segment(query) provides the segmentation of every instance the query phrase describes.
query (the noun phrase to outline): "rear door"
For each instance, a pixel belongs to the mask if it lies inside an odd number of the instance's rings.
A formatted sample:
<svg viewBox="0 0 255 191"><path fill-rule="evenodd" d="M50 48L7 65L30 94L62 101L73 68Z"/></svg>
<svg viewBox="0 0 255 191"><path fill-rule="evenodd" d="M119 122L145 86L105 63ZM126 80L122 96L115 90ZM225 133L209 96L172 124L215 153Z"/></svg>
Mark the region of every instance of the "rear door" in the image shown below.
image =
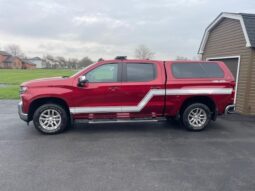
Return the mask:
<svg viewBox="0 0 255 191"><path fill-rule="evenodd" d="M121 87L122 95L122 117L139 118L152 117L161 116L163 112L165 91L164 83L165 81L165 74L163 68L163 62L150 61L144 62L128 61L123 63L122 79L122 89Z"/></svg>

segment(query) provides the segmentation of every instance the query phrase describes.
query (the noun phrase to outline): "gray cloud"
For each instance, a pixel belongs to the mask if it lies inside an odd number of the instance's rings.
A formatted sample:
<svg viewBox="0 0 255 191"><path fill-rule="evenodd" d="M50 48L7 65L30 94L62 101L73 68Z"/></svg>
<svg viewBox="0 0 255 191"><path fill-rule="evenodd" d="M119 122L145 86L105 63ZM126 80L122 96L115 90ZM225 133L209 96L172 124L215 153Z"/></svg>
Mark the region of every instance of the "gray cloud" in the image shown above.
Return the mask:
<svg viewBox="0 0 255 191"><path fill-rule="evenodd" d="M110 58L118 54L131 56L132 58L135 47L140 44L144 44L151 48L156 54L156 58L161 59L169 59L174 58L178 55L190 57L195 56L205 28L221 11L234 12L255 12L255 4L254 0L224 0L220 1L212 0L133 0L126 1L112 0L106 0L102 1L98 0L91 1L85 0L40 0L42 1L32 0L23 1L17 0L0 0L0 45L4 46L9 43L15 43L20 45L28 55L34 56L34 55L51 53L55 55L59 55L69 57L75 57L90 56L94 59L101 57Z"/></svg>

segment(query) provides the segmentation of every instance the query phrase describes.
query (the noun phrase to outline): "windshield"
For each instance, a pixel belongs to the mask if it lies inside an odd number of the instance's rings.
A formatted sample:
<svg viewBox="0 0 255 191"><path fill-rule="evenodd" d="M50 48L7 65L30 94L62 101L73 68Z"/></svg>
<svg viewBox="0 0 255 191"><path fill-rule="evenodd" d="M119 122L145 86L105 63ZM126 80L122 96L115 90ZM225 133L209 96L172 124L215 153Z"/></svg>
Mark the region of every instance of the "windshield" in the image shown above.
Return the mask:
<svg viewBox="0 0 255 191"><path fill-rule="evenodd" d="M89 65L82 69L77 72L70 77L73 77L79 74L80 73L81 73L85 70L91 67L97 63L92 63L94 64Z"/></svg>

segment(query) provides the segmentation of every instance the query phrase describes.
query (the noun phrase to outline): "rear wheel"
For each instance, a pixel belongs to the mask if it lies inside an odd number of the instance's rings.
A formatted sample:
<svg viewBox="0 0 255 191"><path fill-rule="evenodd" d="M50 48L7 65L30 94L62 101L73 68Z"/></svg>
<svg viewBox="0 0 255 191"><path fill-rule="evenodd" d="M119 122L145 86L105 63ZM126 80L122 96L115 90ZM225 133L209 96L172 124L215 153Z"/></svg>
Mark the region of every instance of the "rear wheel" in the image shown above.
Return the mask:
<svg viewBox="0 0 255 191"><path fill-rule="evenodd" d="M209 108L207 105L200 103L193 103L185 108L181 118L182 120L183 125L189 130L196 131L200 131L205 129L208 125L211 119L211 113Z"/></svg>
<svg viewBox="0 0 255 191"><path fill-rule="evenodd" d="M68 116L66 110L59 105L53 104L45 104L36 109L36 110L33 117L33 120L35 128L41 132L47 134L55 134L59 133L63 131L67 128L68 124Z"/></svg>

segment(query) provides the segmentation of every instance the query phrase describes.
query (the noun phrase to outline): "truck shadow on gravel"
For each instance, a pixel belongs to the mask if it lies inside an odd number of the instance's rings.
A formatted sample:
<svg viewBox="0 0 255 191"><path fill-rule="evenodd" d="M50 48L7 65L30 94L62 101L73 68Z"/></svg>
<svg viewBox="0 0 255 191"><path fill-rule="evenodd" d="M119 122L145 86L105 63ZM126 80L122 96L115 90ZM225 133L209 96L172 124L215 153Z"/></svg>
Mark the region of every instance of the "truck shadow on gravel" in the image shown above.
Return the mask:
<svg viewBox="0 0 255 191"><path fill-rule="evenodd" d="M70 128L63 133L66 134L98 134L113 133L111 134L118 133L137 133L141 134L145 133L158 134L178 134L182 135L187 134L187 135L192 134L213 134L217 135L223 131L229 131L227 127L230 119L224 117L220 117L216 122L212 121L207 128L202 131L197 132L189 131L185 127L181 125L179 121L169 121L155 122L133 123L116 123L98 124L76 123ZM28 128L30 133L34 134L36 132L37 135L41 135L41 133L37 132L34 128L32 121ZM239 121L241 119L235 119Z"/></svg>
<svg viewBox="0 0 255 191"><path fill-rule="evenodd" d="M75 132L84 133L100 133L127 132L136 132L143 133L143 132L150 133L148 132L155 133L169 133L173 132L178 133L178 132L182 133L186 132L187 133L201 133L199 132L194 132L186 130L178 121L170 121L172 122L167 122L137 123L125 123L127 124L122 123L116 124L117 123L107 124L75 124L74 127L68 130L67 133ZM218 129L216 123L212 122L204 131L212 131L216 129Z"/></svg>

